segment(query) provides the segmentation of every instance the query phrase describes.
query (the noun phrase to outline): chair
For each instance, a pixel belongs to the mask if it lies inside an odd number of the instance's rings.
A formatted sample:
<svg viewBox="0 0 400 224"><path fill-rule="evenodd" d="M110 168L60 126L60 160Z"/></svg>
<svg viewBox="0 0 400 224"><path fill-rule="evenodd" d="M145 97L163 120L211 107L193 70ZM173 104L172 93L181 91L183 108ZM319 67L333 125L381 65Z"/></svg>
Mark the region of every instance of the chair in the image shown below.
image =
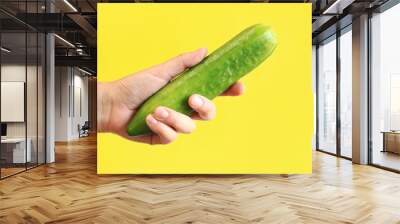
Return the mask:
<svg viewBox="0 0 400 224"><path fill-rule="evenodd" d="M85 122L81 127L78 123L78 126L79 138L84 137L90 136L89 135L90 125L89 121L85 121Z"/></svg>

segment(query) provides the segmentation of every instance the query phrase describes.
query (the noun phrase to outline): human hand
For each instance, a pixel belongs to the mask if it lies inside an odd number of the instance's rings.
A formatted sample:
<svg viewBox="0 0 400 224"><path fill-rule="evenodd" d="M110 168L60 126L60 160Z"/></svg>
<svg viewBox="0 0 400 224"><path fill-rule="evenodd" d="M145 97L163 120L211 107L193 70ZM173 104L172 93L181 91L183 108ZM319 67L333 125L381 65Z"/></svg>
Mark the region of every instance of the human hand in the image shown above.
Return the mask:
<svg viewBox="0 0 400 224"><path fill-rule="evenodd" d="M177 112L169 108L163 107L159 107L151 114L146 117L147 124L154 134L146 136L129 136L126 132L127 125L142 103L165 85L178 74L202 61L207 54L207 49L203 48L198 50L180 55L166 62L116 81L107 83L98 83L97 109L98 123L98 130L101 132L112 132L131 140L152 144L167 144L175 140L178 133L190 133L194 131L195 127L194 120L210 120L214 118L216 114L216 108L212 101L200 95L196 94L192 95L188 101L189 106L195 111L191 117ZM242 94L244 87L241 83L235 83L222 94L224 96L237 96Z"/></svg>

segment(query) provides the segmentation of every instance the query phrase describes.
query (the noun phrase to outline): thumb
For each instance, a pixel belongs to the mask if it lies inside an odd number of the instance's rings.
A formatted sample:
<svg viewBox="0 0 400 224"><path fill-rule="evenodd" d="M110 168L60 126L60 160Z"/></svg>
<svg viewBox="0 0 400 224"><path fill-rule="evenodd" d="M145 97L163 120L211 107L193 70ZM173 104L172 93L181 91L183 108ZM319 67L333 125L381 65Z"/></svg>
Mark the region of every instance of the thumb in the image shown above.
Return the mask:
<svg viewBox="0 0 400 224"><path fill-rule="evenodd" d="M121 98L130 109L134 109L141 104L148 98L164 86L173 78L178 74L202 61L205 57L207 53L207 48L202 48L195 51L182 54L174 58L163 63L129 76L117 81L119 89L122 93Z"/></svg>
<svg viewBox="0 0 400 224"><path fill-rule="evenodd" d="M150 73L158 77L167 81L171 80L174 77L178 74L191 67L197 64L203 60L207 54L207 49L205 48L200 48L198 50L182 54L161 64L154 66L147 70Z"/></svg>

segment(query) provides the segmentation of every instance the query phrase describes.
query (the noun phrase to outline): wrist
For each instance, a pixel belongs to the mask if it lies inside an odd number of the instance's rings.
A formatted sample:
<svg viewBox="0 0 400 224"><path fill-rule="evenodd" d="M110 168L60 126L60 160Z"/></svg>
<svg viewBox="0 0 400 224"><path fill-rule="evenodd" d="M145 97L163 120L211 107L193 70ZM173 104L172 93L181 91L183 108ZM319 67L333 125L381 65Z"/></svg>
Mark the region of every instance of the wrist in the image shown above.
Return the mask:
<svg viewBox="0 0 400 224"><path fill-rule="evenodd" d="M112 93L112 83L98 83L97 86L97 127L99 132L110 132L110 122L112 111L113 100Z"/></svg>

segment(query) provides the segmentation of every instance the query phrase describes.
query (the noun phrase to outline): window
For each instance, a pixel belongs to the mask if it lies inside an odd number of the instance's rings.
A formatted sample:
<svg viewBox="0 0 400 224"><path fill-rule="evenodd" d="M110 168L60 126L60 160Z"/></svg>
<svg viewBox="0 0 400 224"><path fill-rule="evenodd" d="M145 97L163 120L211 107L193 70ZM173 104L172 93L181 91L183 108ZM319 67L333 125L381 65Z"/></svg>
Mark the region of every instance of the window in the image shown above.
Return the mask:
<svg viewBox="0 0 400 224"><path fill-rule="evenodd" d="M314 112L314 129L312 143L313 150L317 149L316 148L316 141L317 123L317 105L316 101L317 97L316 88L316 78L317 73L316 70L317 66L316 55L316 49L317 49L315 45L313 45L312 48L312 76L313 84L312 82L313 90L313 94Z"/></svg>
<svg viewBox="0 0 400 224"><path fill-rule="evenodd" d="M400 5L397 5L381 13L373 15L371 19L371 74L371 129L372 147L370 157L373 164L393 169L400 170L400 76L400 65L399 61L400 55L400 46L398 41L400 37L397 27L400 20Z"/></svg>
<svg viewBox="0 0 400 224"><path fill-rule="evenodd" d="M0 23L0 45L1 49L0 66L0 90L1 94L0 101L0 118L2 137L0 147L0 178L4 178L37 166L46 162L45 161L45 62L46 55L45 48L45 34L33 28L31 28L21 23L17 22L11 26L6 23ZM42 13L40 5L44 5L44 1L21 1L15 9L19 13ZM0 12L0 17L10 22L16 20L5 13ZM6 6L13 2L1 2L0 6Z"/></svg>
<svg viewBox="0 0 400 224"><path fill-rule="evenodd" d="M390 118L390 130L400 130L400 73L391 74L390 79L390 115L389 120Z"/></svg>
<svg viewBox="0 0 400 224"><path fill-rule="evenodd" d="M336 153L336 74L336 36L333 36L323 43L319 45L318 50L318 108L318 149L332 153Z"/></svg>
<svg viewBox="0 0 400 224"><path fill-rule="evenodd" d="M351 25L343 30L340 39L340 123L340 140L341 145L340 148L340 154L345 157L352 158L352 38Z"/></svg>

